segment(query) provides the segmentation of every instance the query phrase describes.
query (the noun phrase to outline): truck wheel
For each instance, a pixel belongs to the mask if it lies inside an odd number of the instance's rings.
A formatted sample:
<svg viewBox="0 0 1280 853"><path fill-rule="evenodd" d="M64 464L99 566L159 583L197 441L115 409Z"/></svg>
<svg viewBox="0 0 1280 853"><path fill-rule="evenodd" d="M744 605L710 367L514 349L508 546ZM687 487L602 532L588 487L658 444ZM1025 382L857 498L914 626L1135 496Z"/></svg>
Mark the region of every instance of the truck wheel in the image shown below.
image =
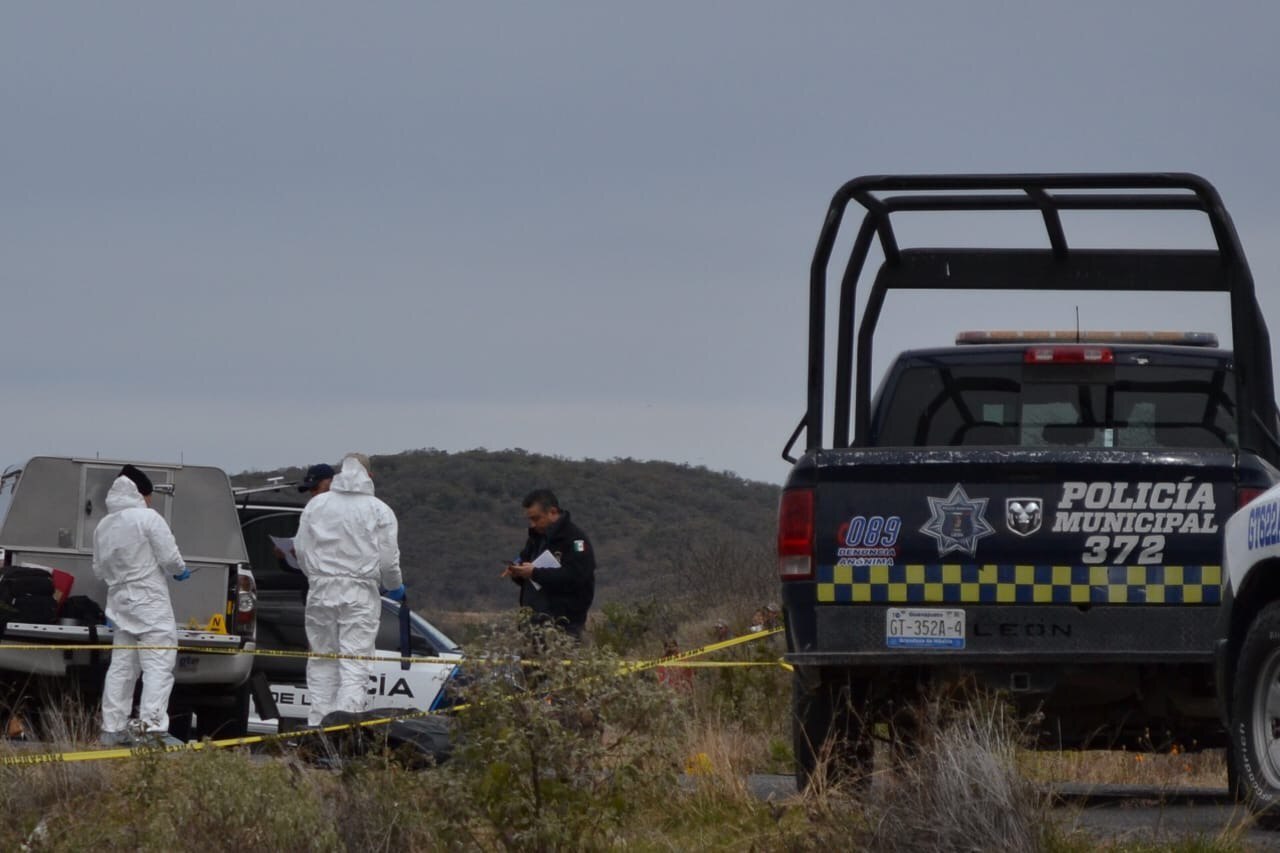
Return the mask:
<svg viewBox="0 0 1280 853"><path fill-rule="evenodd" d="M250 698L250 688L247 682L234 691L232 695L219 701L201 705L196 707L196 721L198 734L200 738L222 739L246 736Z"/></svg>
<svg viewBox="0 0 1280 853"><path fill-rule="evenodd" d="M1250 626L1242 646L1232 687L1231 756L1228 761L1229 776L1234 776L1250 808L1257 816L1259 824L1273 828L1280 827L1280 603L1272 603L1262 610Z"/></svg>
<svg viewBox="0 0 1280 853"><path fill-rule="evenodd" d="M866 718L868 690L866 682L843 670L819 670L815 678L812 673L802 674L798 669L793 678L793 745L795 757L797 790L803 791L812 784L824 785L846 783L862 786L869 784L873 761L873 749L869 722Z"/></svg>

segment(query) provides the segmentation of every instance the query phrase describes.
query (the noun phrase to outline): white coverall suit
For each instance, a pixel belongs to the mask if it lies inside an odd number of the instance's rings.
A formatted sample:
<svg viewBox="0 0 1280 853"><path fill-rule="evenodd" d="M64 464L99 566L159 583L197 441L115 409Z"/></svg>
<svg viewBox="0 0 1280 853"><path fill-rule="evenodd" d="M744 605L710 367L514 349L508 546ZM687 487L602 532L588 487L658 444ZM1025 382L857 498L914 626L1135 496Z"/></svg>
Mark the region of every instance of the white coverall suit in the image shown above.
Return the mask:
<svg viewBox="0 0 1280 853"><path fill-rule="evenodd" d="M312 498L303 510L294 542L295 551L309 586L304 620L311 652L372 656L382 608L379 589L396 589L402 585L398 543L398 522L392 510L374 495L373 481L357 458L347 457L328 491ZM308 724L317 726L329 711L363 711L367 706L371 664L362 660L309 658L307 665L307 682L310 706Z"/></svg>
<svg viewBox="0 0 1280 853"><path fill-rule="evenodd" d="M95 528L92 571L108 588L105 612L114 625L114 645L177 646L177 630L166 575L180 573L185 566L172 533L161 515L149 507L133 481L123 475L115 479L106 498L107 513ZM169 727L168 700L174 683L175 649L164 650L113 650L105 680L102 708L104 732L124 732L131 713L135 685L141 668L143 686L138 716L145 732L165 733Z"/></svg>

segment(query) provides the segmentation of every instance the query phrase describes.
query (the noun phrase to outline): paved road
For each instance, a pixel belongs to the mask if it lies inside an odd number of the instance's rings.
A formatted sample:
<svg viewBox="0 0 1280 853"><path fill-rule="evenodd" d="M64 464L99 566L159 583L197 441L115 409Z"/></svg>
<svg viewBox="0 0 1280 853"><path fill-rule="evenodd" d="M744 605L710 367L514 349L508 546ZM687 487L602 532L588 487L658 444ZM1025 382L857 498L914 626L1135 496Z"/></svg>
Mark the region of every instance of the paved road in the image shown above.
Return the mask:
<svg viewBox="0 0 1280 853"><path fill-rule="evenodd" d="M1055 791L1059 798L1055 813L1061 820L1064 829L1081 831L1098 838L1114 842L1168 842L1219 838L1238 841L1251 850L1280 850L1280 833L1254 828L1248 809L1230 799L1225 788L1178 788L1164 789L1125 785L1101 786L1061 785Z"/></svg>
<svg viewBox="0 0 1280 853"><path fill-rule="evenodd" d="M1057 805L1054 812L1065 831L1086 833L1100 841L1162 843L1200 839L1210 840L1220 838L1234 840L1251 850L1280 850L1280 833L1254 829L1246 807L1232 802L1224 788L1155 788L1121 785L1104 786L1062 785L1055 789ZM763 800L784 800L796 796L794 777L787 775L752 775L748 781L749 788Z"/></svg>

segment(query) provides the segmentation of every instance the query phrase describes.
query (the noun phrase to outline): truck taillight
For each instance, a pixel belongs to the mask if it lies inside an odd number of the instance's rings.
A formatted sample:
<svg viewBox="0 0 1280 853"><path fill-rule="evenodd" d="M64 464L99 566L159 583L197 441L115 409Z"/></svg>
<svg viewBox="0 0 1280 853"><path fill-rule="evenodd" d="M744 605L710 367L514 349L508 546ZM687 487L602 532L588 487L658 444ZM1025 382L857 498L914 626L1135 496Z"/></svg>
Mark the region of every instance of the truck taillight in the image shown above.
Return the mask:
<svg viewBox="0 0 1280 853"><path fill-rule="evenodd" d="M813 577L814 525L814 491L810 489L792 489L784 492L779 505L778 540L777 546L779 575L782 580L793 580Z"/></svg>
<svg viewBox="0 0 1280 853"><path fill-rule="evenodd" d="M1242 487L1237 490L1237 508L1241 508L1250 503L1264 493L1265 489Z"/></svg>
<svg viewBox="0 0 1280 853"><path fill-rule="evenodd" d="M238 574L237 579L235 623L237 632L243 635L252 633L256 612L256 584L252 576L247 574Z"/></svg>
<svg viewBox="0 0 1280 853"><path fill-rule="evenodd" d="M1024 354L1024 362L1028 364L1048 364L1053 363L1076 364L1114 364L1114 352L1108 347L1081 345L1070 346L1052 345L1029 347Z"/></svg>

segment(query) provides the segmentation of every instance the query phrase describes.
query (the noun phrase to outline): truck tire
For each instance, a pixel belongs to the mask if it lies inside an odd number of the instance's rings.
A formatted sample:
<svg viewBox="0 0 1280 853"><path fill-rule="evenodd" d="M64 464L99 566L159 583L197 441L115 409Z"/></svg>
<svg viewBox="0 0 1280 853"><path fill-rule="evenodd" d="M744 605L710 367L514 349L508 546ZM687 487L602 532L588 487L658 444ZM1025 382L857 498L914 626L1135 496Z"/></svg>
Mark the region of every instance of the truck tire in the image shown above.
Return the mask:
<svg viewBox="0 0 1280 853"><path fill-rule="evenodd" d="M245 736L247 732L250 696L250 684L246 682L234 690L231 695L195 707L197 733L200 738L225 739Z"/></svg>
<svg viewBox="0 0 1280 853"><path fill-rule="evenodd" d="M1232 686L1231 755L1228 760L1229 774L1241 789L1245 800L1261 825L1270 828L1280 827L1280 601L1264 607L1249 627L1240 652Z"/></svg>
<svg viewBox="0 0 1280 853"><path fill-rule="evenodd" d="M795 757L797 790L803 791L811 785L851 784L860 788L869 784L873 763L873 746L869 722L866 718L868 690L866 682L843 669L820 669L815 672L801 672L798 668L793 677L793 746Z"/></svg>

